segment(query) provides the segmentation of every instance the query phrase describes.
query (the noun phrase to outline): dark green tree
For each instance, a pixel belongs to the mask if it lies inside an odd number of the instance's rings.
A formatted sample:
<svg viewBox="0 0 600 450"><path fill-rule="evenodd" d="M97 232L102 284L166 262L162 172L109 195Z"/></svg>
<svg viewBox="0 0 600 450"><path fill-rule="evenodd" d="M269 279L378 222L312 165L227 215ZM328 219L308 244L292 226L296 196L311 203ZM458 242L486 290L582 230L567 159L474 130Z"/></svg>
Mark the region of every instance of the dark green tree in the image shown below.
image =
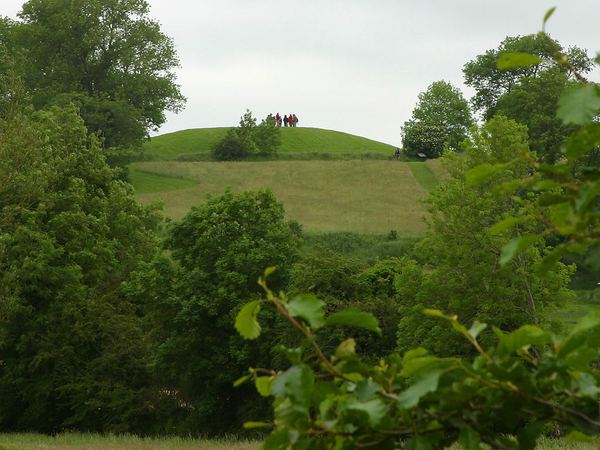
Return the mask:
<svg viewBox="0 0 600 450"><path fill-rule="evenodd" d="M156 130L165 120L165 111L179 111L185 100L175 82L174 68L179 64L172 40L161 32L158 22L150 19L148 3L144 0L30 0L24 4L19 16L21 20L12 24L13 32L5 33L7 44L23 53L25 64L25 84L31 95L35 107L40 108L53 104L62 105L72 101L79 109L88 129L98 135L105 148L117 148L139 146L150 130Z"/></svg>
<svg viewBox="0 0 600 450"><path fill-rule="evenodd" d="M121 285L142 262L152 259L159 249L155 231L159 220L155 213L136 203L131 186L116 180L112 169L108 167L96 138L90 135L74 109L51 108L31 114L15 113L0 122L0 293L0 351L2 358L0 369L0 429L52 432L68 430L152 432L160 401L147 366L151 353L142 325L138 306L126 300Z"/></svg>
<svg viewBox="0 0 600 450"><path fill-rule="evenodd" d="M426 91L419 94L419 101L413 112L410 120L405 122L402 130L403 138L403 147L406 153L412 156L422 153L431 158L439 157L446 146L453 151L459 151L461 142L466 138L468 130L473 123L468 104L459 90L446 81L439 81L430 85Z"/></svg>
<svg viewBox="0 0 600 450"><path fill-rule="evenodd" d="M232 390L232 384L253 360L261 360L266 365L271 364L276 340L272 326L266 331L270 338L265 346L247 345L237 334L233 326L233 319L242 304L260 295L256 282L264 267L275 266L279 268L273 275L274 285L281 289L287 285L289 268L296 256L300 238L285 219L283 207L268 190L238 194L227 193L209 200L206 204L193 208L184 219L172 228L167 245L175 264L163 259L153 270L160 281L146 281L145 270L136 286L132 286L131 294L147 299L154 318L155 338L159 341L155 364L155 370L168 392L176 393L181 408L176 412L179 432L217 434L239 430L240 421L265 406L248 397L247 392Z"/></svg>

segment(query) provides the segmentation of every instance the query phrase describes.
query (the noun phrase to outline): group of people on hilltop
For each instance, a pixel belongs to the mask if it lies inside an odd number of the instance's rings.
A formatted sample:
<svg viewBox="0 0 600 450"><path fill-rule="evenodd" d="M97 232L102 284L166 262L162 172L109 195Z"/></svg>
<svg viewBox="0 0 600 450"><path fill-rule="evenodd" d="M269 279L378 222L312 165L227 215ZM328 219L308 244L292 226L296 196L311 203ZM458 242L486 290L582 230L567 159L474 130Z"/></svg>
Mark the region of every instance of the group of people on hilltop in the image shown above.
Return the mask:
<svg viewBox="0 0 600 450"><path fill-rule="evenodd" d="M298 122L298 117L294 114L285 115L282 119L281 115L278 113L274 116L271 115L274 121L275 125L281 127L281 126L290 127L296 127Z"/></svg>

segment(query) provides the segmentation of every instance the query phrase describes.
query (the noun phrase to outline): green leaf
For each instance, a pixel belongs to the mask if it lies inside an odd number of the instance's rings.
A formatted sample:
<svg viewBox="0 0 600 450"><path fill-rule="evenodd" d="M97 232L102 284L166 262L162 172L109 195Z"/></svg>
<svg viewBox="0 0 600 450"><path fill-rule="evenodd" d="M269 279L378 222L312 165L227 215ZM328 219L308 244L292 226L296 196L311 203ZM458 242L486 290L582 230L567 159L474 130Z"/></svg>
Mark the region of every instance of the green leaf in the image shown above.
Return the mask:
<svg viewBox="0 0 600 450"><path fill-rule="evenodd" d="M274 377L270 376L271 377L259 377L255 378L255 385L258 392L262 397L267 397L271 395L271 388L272 382Z"/></svg>
<svg viewBox="0 0 600 450"><path fill-rule="evenodd" d="M488 229L490 234L494 235L498 235L509 229L514 227L516 225L524 223L531 220L533 218L530 216L523 216L515 217L511 216L506 218L495 224Z"/></svg>
<svg viewBox="0 0 600 450"><path fill-rule="evenodd" d="M335 313L327 317L325 321L325 326L346 326L360 328L375 332L381 336L381 330L376 319L372 314L354 310L347 310Z"/></svg>
<svg viewBox="0 0 600 450"><path fill-rule="evenodd" d="M284 429L280 429L275 431L265 440L260 448L263 450L287 450L289 446L290 442L289 433Z"/></svg>
<svg viewBox="0 0 600 450"><path fill-rule="evenodd" d="M407 351L404 355L402 361L402 369L400 375L407 378L412 377L426 370L429 370L433 368L439 368L440 364L443 360L436 356L428 354L426 350L422 348L418 348Z"/></svg>
<svg viewBox="0 0 600 450"><path fill-rule="evenodd" d="M335 357L339 360L343 360L351 357L356 354L356 343L354 339L350 338L340 343L335 352Z"/></svg>
<svg viewBox="0 0 600 450"><path fill-rule="evenodd" d="M240 311L237 316L235 322L235 327L239 334L244 338L250 340L256 339L260 335L261 327L257 320L257 315L260 310L260 306L263 301L261 300L257 300L246 304Z"/></svg>
<svg viewBox="0 0 600 450"><path fill-rule="evenodd" d="M274 424L268 422L252 421L248 421L243 424L243 428L246 429L268 428L272 427L273 425Z"/></svg>
<svg viewBox="0 0 600 450"><path fill-rule="evenodd" d="M476 339L479 334L486 328L487 328L487 324L483 323L480 322L476 320L468 331L469 335Z"/></svg>
<svg viewBox="0 0 600 450"><path fill-rule="evenodd" d="M470 427L465 428L461 429L459 437L458 442L465 450L481 450L481 442L480 435L474 430Z"/></svg>
<svg viewBox="0 0 600 450"><path fill-rule="evenodd" d="M470 170L466 172L466 179L467 185L472 186L476 186L482 184L491 178L494 174L507 168L507 163L502 163L494 164L484 163L486 164L481 164Z"/></svg>
<svg viewBox="0 0 600 450"><path fill-rule="evenodd" d="M365 402L363 402L353 398L346 405L346 409L350 411L357 411L367 414L369 424L372 428L377 427L386 414L387 410L385 403L381 400L376 398Z"/></svg>
<svg viewBox="0 0 600 450"><path fill-rule="evenodd" d="M416 382L398 396L398 406L403 409L408 409L417 405L422 397L429 393L434 392L437 390L440 378L443 373L443 370L434 370L427 372L416 380Z"/></svg>
<svg viewBox="0 0 600 450"><path fill-rule="evenodd" d="M320 300L315 296L311 294L303 294L295 297L287 303L286 307L289 313L294 317L299 317L303 319L314 329L318 329L325 324L323 306L324 308L324 302Z"/></svg>
<svg viewBox="0 0 600 450"><path fill-rule="evenodd" d="M277 270L277 268L273 266L269 267L267 267L264 271L264 277L265 279Z"/></svg>
<svg viewBox="0 0 600 450"><path fill-rule="evenodd" d="M310 399L314 385L314 375L311 369L304 365L297 365L276 376L271 385L272 394L277 397L289 397L300 405L307 407L310 403Z"/></svg>
<svg viewBox="0 0 600 450"><path fill-rule="evenodd" d="M518 450L535 450L537 440L541 434L544 428L544 422L533 422L526 425L520 432L517 437L519 444Z"/></svg>
<svg viewBox="0 0 600 450"><path fill-rule="evenodd" d="M538 202L539 205L543 207L558 204L569 202L569 197L562 195L549 192L545 192L540 195Z"/></svg>
<svg viewBox="0 0 600 450"><path fill-rule="evenodd" d="M595 201L599 198L600 190L600 183L596 183L595 185L588 184L583 186L580 190L579 194L576 199L575 204L576 211L581 213L589 208L590 209Z"/></svg>
<svg viewBox="0 0 600 450"><path fill-rule="evenodd" d="M411 437L408 441L406 445L406 450L434 450L435 446L434 441L435 443L433 436L429 435L420 435L418 434Z"/></svg>
<svg viewBox="0 0 600 450"><path fill-rule="evenodd" d="M506 265L508 263L516 256L521 253L535 243L540 237L536 235L525 235L512 240L502 248L501 255L498 262L502 265Z"/></svg>
<svg viewBox="0 0 600 450"><path fill-rule="evenodd" d="M600 96L595 85L591 84L585 84L565 90L559 100L557 115L565 124L585 125L591 123L594 117L600 109Z"/></svg>
<svg viewBox="0 0 600 450"><path fill-rule="evenodd" d="M520 350L526 349L533 345L537 345L539 346L549 344L553 341L548 333L536 326L530 325L525 325L510 333L502 335L499 340L498 352L503 355L508 355Z"/></svg>
<svg viewBox="0 0 600 450"><path fill-rule="evenodd" d="M362 402L366 402L370 400L380 391L381 387L380 385L370 380L360 380L356 385L356 389L354 390L354 394L358 400Z"/></svg>
<svg viewBox="0 0 600 450"><path fill-rule="evenodd" d="M249 375L245 375L247 376L243 376L238 379L233 383L233 387L237 387L241 385L250 379L252 377Z"/></svg>
<svg viewBox="0 0 600 450"><path fill-rule="evenodd" d="M539 56L528 53L520 52L504 52L499 55L497 62L497 67L502 70L519 67L527 67L539 64L543 61Z"/></svg>
<svg viewBox="0 0 600 450"><path fill-rule="evenodd" d="M544 29L547 22L554 13L556 9L556 7L551 7L545 14L543 20L543 29Z"/></svg>

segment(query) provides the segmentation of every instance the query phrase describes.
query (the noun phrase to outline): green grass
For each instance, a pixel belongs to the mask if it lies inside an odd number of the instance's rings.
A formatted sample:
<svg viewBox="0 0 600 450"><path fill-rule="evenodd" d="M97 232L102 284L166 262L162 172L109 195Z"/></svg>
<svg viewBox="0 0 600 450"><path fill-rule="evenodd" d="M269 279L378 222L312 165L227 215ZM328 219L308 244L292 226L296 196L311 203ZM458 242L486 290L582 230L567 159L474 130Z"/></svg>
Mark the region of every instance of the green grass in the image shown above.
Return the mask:
<svg viewBox="0 0 600 450"><path fill-rule="evenodd" d="M30 433L12 433L10 434L0 434L0 450L124 450L172 450L176 449L189 450L257 450L260 445L255 442L228 439L210 440L186 438L143 438L131 435L105 435L82 433L66 433L52 436Z"/></svg>
<svg viewBox="0 0 600 450"><path fill-rule="evenodd" d="M173 191L149 192L147 184L137 185L133 176L134 186L138 191L138 199L143 203L164 202L164 212L168 217L179 219L189 211L190 207L206 201L208 194L219 195L229 188L234 192L270 188L283 204L289 217L296 220L308 230L316 232L349 231L360 233L386 233L393 229L406 234L420 233L424 228L423 218L426 213L419 199L425 198L426 192L416 180L407 164L396 161L277 161L255 162L193 162L159 161L136 163L131 166L132 173L140 172L162 176L195 181L195 186Z"/></svg>
<svg viewBox="0 0 600 450"><path fill-rule="evenodd" d="M188 450L258 450L260 444L256 442L229 440L208 440L185 438L142 438L130 435L105 435L78 433L67 433L54 436L48 436L30 433L24 434L10 433L12 434L0 434L0 450L173 450L177 449ZM541 438L537 446L537 450L594 450L600 448L600 442L597 438L588 443L575 443L545 438ZM459 445L451 446L451 450L460 450Z"/></svg>
<svg viewBox="0 0 600 450"><path fill-rule="evenodd" d="M435 188L439 183L439 182L435 175L427 164L426 162L410 162L406 163L409 167L412 173L415 178L426 191L429 191Z"/></svg>
<svg viewBox="0 0 600 450"><path fill-rule="evenodd" d="M129 175L130 182L135 186L137 192L149 193L158 192L167 192L186 188L194 186L197 183L193 180L146 172L135 168L130 168Z"/></svg>
<svg viewBox="0 0 600 450"><path fill-rule="evenodd" d="M282 158L294 155L303 159L310 159L312 154L317 154L317 159L336 158L348 159L353 156L358 157L365 157L382 158L391 157L395 150L393 146L361 137L341 132L314 128L283 128L281 130L282 143L279 152ZM147 158L154 160L195 159L205 159L215 144L225 136L228 128L204 128L184 130L158 136L153 138L143 146Z"/></svg>
<svg viewBox="0 0 600 450"><path fill-rule="evenodd" d="M445 181L449 178L449 174L444 168L442 164L441 159L437 158L438 159L430 159L424 162L431 171L439 182Z"/></svg>

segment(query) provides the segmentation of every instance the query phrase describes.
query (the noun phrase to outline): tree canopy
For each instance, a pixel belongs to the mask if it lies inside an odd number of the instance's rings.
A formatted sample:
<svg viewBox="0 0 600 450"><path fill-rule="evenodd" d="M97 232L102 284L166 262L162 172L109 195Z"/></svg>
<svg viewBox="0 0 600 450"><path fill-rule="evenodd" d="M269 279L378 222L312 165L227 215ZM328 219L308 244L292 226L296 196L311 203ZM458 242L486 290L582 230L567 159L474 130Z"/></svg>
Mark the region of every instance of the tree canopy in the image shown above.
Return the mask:
<svg viewBox="0 0 600 450"><path fill-rule="evenodd" d="M145 0L30 0L23 5L17 22L4 22L1 45L10 47L13 53L20 55L20 61L24 66L23 73L24 83L36 108L54 105L64 106L72 102L78 107L88 129L99 136L104 147L127 147L140 145L150 130L157 129L165 120L165 111L180 111L185 100L176 83L174 70L178 65L178 59L171 39L161 32L159 24L149 17L149 6Z"/></svg>
<svg viewBox="0 0 600 450"><path fill-rule="evenodd" d="M413 112L410 120L405 122L402 130L403 147L406 153L412 156L422 153L431 158L439 157L446 146L453 151L459 150L460 145L467 135L468 129L473 123L468 104L459 90L446 81L439 81L430 85L426 91L419 94L419 101Z"/></svg>
<svg viewBox="0 0 600 450"><path fill-rule="evenodd" d="M561 148L566 136L573 131L574 127L559 120L556 114L560 96L563 91L575 82L574 72L585 73L591 69L591 61L584 50L573 46L564 52L570 66L564 66L555 61L555 56L563 50L560 44L544 33L526 36L508 37L496 49L487 51L466 64L463 70L466 84L474 88L476 92L471 101L473 105L482 115L485 121L498 114L514 119L528 127L528 134L531 148L546 162L555 162L560 158ZM499 68L497 63L502 56L511 52L524 52L538 57L537 63L522 67Z"/></svg>

